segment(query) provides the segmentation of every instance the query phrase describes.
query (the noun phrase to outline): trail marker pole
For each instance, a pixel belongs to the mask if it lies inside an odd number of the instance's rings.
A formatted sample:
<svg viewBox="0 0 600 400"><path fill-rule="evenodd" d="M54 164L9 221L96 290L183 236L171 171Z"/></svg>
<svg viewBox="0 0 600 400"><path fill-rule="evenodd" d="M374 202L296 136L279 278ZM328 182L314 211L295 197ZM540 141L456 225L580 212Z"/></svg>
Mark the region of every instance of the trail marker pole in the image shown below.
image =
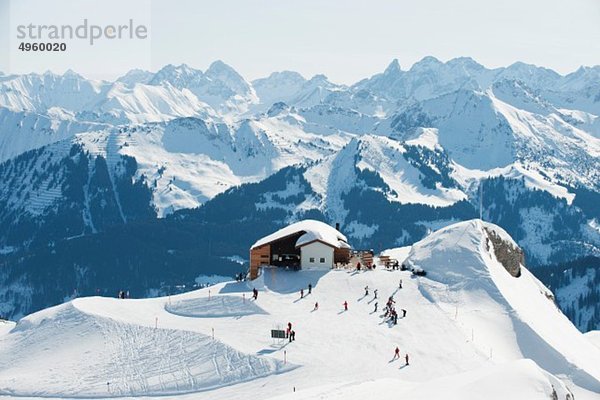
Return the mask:
<svg viewBox="0 0 600 400"><path fill-rule="evenodd" d="M212 332L212 338L214 341L214 328L211 328Z"/></svg>
<svg viewBox="0 0 600 400"><path fill-rule="evenodd" d="M287 362L287 352L288 351L284 350L284 364L288 363Z"/></svg>
<svg viewBox="0 0 600 400"><path fill-rule="evenodd" d="M245 293L243 293L243 302L245 305Z"/></svg>
<svg viewBox="0 0 600 400"><path fill-rule="evenodd" d="M472 327L472 342L474 342L474 330Z"/></svg>
<svg viewBox="0 0 600 400"><path fill-rule="evenodd" d="M158 317L155 317L155 329L157 329Z"/></svg>
<svg viewBox="0 0 600 400"><path fill-rule="evenodd" d="M458 311L458 306L456 306L455 317L455 321L457 319Z"/></svg>
<svg viewBox="0 0 600 400"><path fill-rule="evenodd" d="M211 291L209 288L208 295L208 299L210 302L211 296Z"/></svg>

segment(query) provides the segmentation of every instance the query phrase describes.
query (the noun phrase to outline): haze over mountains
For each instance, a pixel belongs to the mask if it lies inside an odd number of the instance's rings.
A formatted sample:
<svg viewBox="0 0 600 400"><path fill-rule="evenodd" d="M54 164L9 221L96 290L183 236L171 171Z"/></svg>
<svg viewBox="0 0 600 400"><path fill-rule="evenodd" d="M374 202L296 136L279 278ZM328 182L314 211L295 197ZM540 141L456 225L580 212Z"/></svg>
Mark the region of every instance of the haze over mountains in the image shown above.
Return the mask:
<svg viewBox="0 0 600 400"><path fill-rule="evenodd" d="M24 272L26 268L39 268L48 254L56 258L46 266L79 291L96 290L98 269L120 263L135 271L151 270L138 290L144 295L184 277L193 281L193 274L229 273L240 268L230 257L247 258L247 248L259 235L287 222L308 216L338 223L355 246L378 250L413 243L439 227L478 216L504 227L526 251L528 263L536 267L600 254L600 67L583 67L565 76L541 67L520 63L489 70L470 58L456 58L445 63L428 56L406 71L396 59L382 72L349 86L334 84L321 74L308 79L295 72L283 71L249 83L231 67L217 60L204 72L185 65L169 65L154 73L134 69L114 82L88 80L74 72L0 76L0 225L0 248L4 265L3 313L18 316L72 294L55 291L37 298L43 279L33 284ZM126 239L152 243L156 265L136 258L142 244L132 245L118 254L75 259L71 254L74 243L86 249L108 243L114 229ZM211 266L181 267L193 259L189 247L210 249ZM596 308L580 317L580 329L598 327L600 311ZM191 240L164 244L164 225ZM596 293L585 285L574 296ZM116 281L107 281L103 285L113 291ZM597 274L593 269L586 279L593 282ZM129 283L138 272L122 277ZM169 278L160 267L169 264ZM260 221L258 232L249 228Z"/></svg>

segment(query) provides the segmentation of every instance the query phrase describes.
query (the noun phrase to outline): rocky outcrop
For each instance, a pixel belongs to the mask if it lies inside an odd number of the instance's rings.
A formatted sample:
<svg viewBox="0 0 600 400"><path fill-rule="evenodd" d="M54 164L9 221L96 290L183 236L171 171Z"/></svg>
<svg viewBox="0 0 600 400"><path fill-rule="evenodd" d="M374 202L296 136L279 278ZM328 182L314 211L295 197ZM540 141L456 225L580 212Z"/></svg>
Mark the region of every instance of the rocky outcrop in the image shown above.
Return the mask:
<svg viewBox="0 0 600 400"><path fill-rule="evenodd" d="M521 265L525 265L525 257L522 249L507 242L500 237L497 233L490 229L484 228L487 235L486 243L488 252L490 249L490 243L493 249L496 258L513 277L519 277L521 274Z"/></svg>

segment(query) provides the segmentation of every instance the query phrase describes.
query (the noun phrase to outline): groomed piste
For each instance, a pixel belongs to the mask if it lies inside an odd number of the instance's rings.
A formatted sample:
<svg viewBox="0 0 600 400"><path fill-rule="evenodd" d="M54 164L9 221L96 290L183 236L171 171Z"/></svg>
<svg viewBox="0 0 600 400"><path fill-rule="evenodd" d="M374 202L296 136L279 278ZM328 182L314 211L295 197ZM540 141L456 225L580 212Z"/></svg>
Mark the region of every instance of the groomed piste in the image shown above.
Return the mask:
<svg viewBox="0 0 600 400"><path fill-rule="evenodd" d="M228 282L177 296L141 300L92 297L75 300L25 317L15 325L0 326L0 396L79 398L174 396L183 399L398 399L551 399L600 399L600 349L574 327L554 304L551 293L522 266L519 277L512 276L497 258L490 231L506 245L516 246L510 237L497 226L474 220L447 226L410 247L388 251L407 265L427 271L426 277L415 277L408 271L392 271L379 267L373 271L335 270L324 273L267 269L253 282ZM395 325L382 317L382 308L392 295L397 309L406 309L408 314ZM292 342L270 338L270 329L283 329L291 322L297 338ZM258 300L250 300L253 287L259 290ZM401 358L393 357L396 346L400 349ZM309 282L314 287L311 294L305 293ZM304 299L298 293L305 288ZM405 355L411 360L406 366Z"/></svg>

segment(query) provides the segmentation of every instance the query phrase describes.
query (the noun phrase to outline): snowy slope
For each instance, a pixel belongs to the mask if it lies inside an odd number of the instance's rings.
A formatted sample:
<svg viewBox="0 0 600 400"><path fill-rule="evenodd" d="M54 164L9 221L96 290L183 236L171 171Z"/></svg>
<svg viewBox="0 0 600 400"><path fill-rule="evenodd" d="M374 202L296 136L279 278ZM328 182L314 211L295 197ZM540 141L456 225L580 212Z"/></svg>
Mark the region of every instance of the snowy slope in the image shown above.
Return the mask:
<svg viewBox="0 0 600 400"><path fill-rule="evenodd" d="M281 361L243 354L203 334L181 330L146 327L99 316L85 312L85 305L79 309L79 303L97 303L98 299L91 298L68 303L22 319L2 343L3 357L2 380L0 392L31 396L98 397L111 397L143 394L148 395L165 395L212 389L245 381L286 370ZM54 360L50 369L44 359Z"/></svg>
<svg viewBox="0 0 600 400"><path fill-rule="evenodd" d="M450 315L454 314L463 323L466 331L471 330L473 337L483 335L476 343L480 350L490 352L497 358L507 360L517 357L533 358L541 367L553 373L566 373L578 384L592 390L599 391L600 365L594 361L600 354L590 347L586 339L557 308L552 294L526 268L521 268L521 276L514 278L487 248L494 246L489 230L498 235L510 246L517 247L508 234L499 227L474 220L452 225L437 232L422 241L415 244L405 262L412 266L426 269L428 278L421 287L422 293ZM494 322L490 323L490 314L485 310L494 310Z"/></svg>
<svg viewBox="0 0 600 400"><path fill-rule="evenodd" d="M451 398L489 398L548 399L554 391L561 400L572 392L579 398L600 398L599 350L571 325L551 301L550 294L522 265L519 278L512 277L495 258L495 249L486 247L486 238L493 232L508 246L516 246L507 234L496 226L475 220L453 225L434 233L411 248L405 263L427 269L427 277L413 278L408 271L387 271L381 267L373 271L334 270L329 272L296 272L266 269L255 282L228 282L178 296L141 300L123 300L95 297L83 298L33 314L19 321L10 332L0 333L0 350L9 363L0 363L0 394L7 396L110 397L197 393L182 398L232 399L252 397L257 399L320 398L396 398L400 393L411 398L434 398L446 393ZM382 303L393 294L397 307L409 310L396 327L380 317ZM270 329L283 328L289 321L298 335L293 343L273 341L269 336ZM410 355L410 366L392 358L395 346ZM312 282L314 291L301 300L299 290ZM259 288L258 301L250 301L250 289ZM349 302L349 311L343 311L343 301ZM378 288L379 298L373 298L373 290ZM374 312L375 302L379 302L379 312ZM367 284L372 292L363 294Z"/></svg>
<svg viewBox="0 0 600 400"><path fill-rule="evenodd" d="M438 185L432 188L424 184L421 169L406 156L407 146L399 141L383 136L363 135L353 139L339 152L308 168L304 176L310 184L315 193L319 194L322 202L321 208L326 210L334 216L336 221L344 221L346 212L342 203L343 196L356 186L357 171L368 171L379 176L387 187L384 192L387 200L403 204L425 204L437 206L448 206L467 197L459 188L451 188Z"/></svg>
<svg viewBox="0 0 600 400"><path fill-rule="evenodd" d="M0 108L0 163L15 157L27 151L39 148L65 139L72 138L75 134L91 130L107 128L106 124L82 122L77 121L74 116L55 108L49 115L26 112L17 112L4 108Z"/></svg>
<svg viewBox="0 0 600 400"><path fill-rule="evenodd" d="M589 340L597 347L600 348L600 331L591 331L584 334L584 336Z"/></svg>

